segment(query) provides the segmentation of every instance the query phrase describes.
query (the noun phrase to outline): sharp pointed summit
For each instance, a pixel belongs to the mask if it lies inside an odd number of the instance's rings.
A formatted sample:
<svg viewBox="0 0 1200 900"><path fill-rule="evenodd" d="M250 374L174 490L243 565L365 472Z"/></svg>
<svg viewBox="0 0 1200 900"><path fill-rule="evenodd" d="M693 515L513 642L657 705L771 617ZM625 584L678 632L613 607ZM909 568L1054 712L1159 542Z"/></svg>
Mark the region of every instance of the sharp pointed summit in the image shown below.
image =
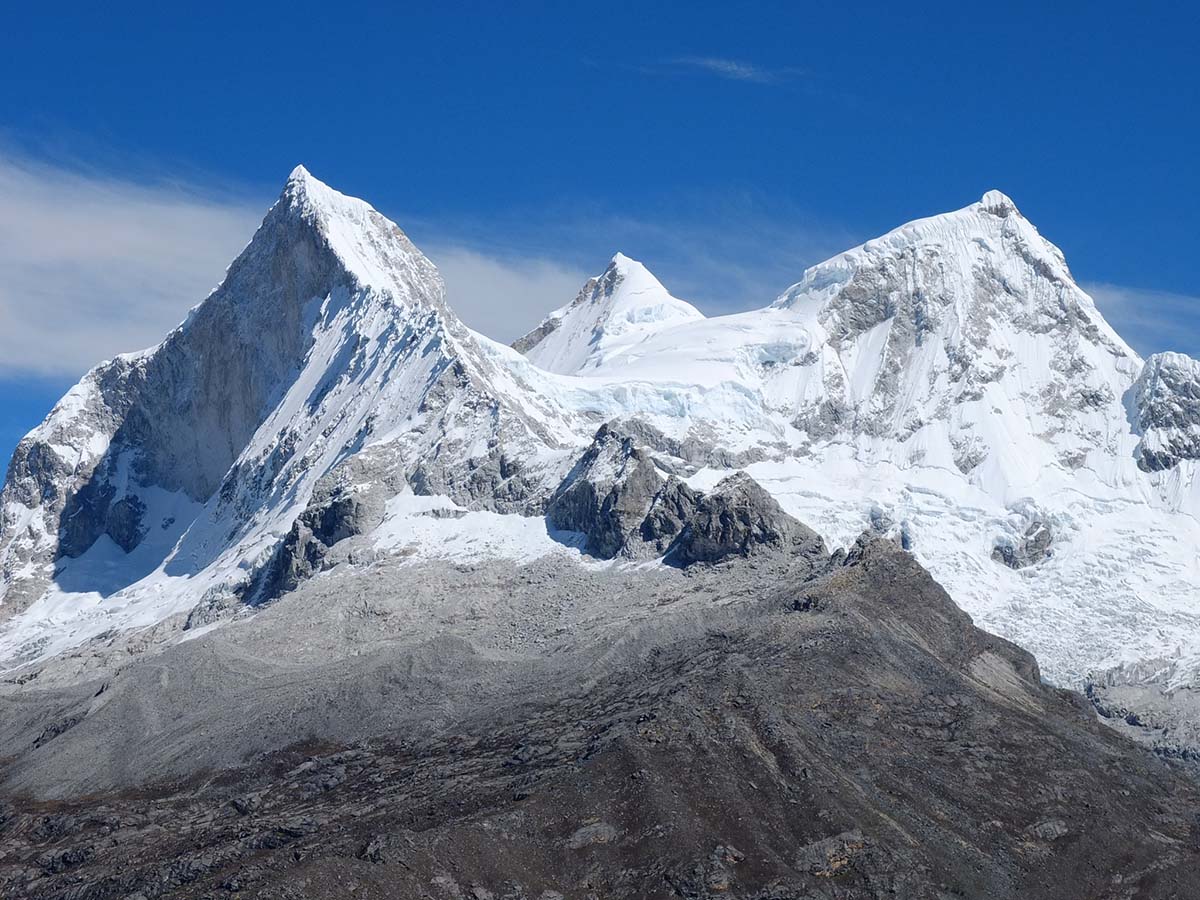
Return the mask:
<svg viewBox="0 0 1200 900"><path fill-rule="evenodd" d="M444 287L435 267L411 242L401 229L365 201L342 193L316 178L302 165L298 165L291 173L276 203L267 216L256 238L281 240L285 243L312 244L312 237L298 234L296 229L314 228L320 247L314 247L316 257L323 256L322 249L327 248L336 258L331 267L344 269L346 276L359 286L387 293L400 303L419 298L424 302L441 306L443 302Z"/></svg>

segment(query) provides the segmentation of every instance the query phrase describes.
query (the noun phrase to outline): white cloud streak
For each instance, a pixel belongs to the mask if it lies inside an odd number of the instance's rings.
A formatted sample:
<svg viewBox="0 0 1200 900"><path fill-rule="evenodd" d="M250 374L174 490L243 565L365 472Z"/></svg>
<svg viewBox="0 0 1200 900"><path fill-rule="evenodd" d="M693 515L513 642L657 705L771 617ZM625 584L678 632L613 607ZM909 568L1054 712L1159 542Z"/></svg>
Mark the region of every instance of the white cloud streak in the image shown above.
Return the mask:
<svg viewBox="0 0 1200 900"><path fill-rule="evenodd" d="M141 184L0 156L0 374L78 375L104 358L155 344L219 282L226 267L253 233L262 212L258 204L213 198L180 186Z"/></svg>
<svg viewBox="0 0 1200 900"><path fill-rule="evenodd" d="M589 275L583 271L548 260L533 258L499 258L460 246L434 245L427 248L429 257L435 262L446 284L448 303L468 326L497 340L509 343L531 330L551 311L573 299Z"/></svg>
<svg viewBox="0 0 1200 900"><path fill-rule="evenodd" d="M1097 282L1085 282L1080 286L1092 296L1101 312L1117 332L1143 355L1166 350L1173 350L1195 356L1200 355L1200 296Z"/></svg>
<svg viewBox="0 0 1200 900"><path fill-rule="evenodd" d="M768 68L742 61L722 57L702 56L686 56L669 60L669 65L697 70L728 80L764 84L773 84L790 80L801 74L802 70L794 67Z"/></svg>

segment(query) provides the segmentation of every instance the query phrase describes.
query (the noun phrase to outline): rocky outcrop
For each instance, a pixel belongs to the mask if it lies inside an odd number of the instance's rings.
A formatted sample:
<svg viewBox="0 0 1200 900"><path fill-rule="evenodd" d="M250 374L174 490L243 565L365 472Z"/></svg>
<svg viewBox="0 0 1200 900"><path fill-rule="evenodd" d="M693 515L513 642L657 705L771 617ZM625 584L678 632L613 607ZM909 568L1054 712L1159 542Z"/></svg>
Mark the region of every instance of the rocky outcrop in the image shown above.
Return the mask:
<svg viewBox="0 0 1200 900"><path fill-rule="evenodd" d="M1137 450L1139 467L1146 471L1168 470L1184 459L1200 459L1200 361L1180 353L1166 352L1150 355L1130 392L1136 427L1141 437Z"/></svg>
<svg viewBox="0 0 1200 900"><path fill-rule="evenodd" d="M101 535L107 535L126 553L131 552L140 542L148 530L142 522L147 506L135 493L128 493L116 500L116 487L107 480L96 479L85 484L75 493L70 495L65 503L58 536L60 555L70 557L77 557L91 547Z"/></svg>
<svg viewBox="0 0 1200 900"><path fill-rule="evenodd" d="M319 481L307 506L297 518L267 564L248 585L243 599L252 604L262 604L294 590L303 582L332 564L331 549L348 539L366 533L380 524L384 517L386 498L395 494L401 488L394 470L380 467L378 459L372 453L352 458Z"/></svg>
<svg viewBox="0 0 1200 900"><path fill-rule="evenodd" d="M586 537L585 551L604 560L616 557L643 558L661 554L681 526L682 518L689 513L694 503L694 492L676 480L668 481L659 471L648 451L635 445L634 439L610 423L600 427L590 445L549 500L546 509L547 520L554 529L583 533Z"/></svg>
<svg viewBox="0 0 1200 900"><path fill-rule="evenodd" d="M1028 525L1023 533L1017 539L1003 538L993 548L992 559L1013 569L1019 569L1038 564L1052 555L1053 532L1049 523L1039 518L1035 518Z"/></svg>
<svg viewBox="0 0 1200 900"><path fill-rule="evenodd" d="M821 537L783 511L775 499L747 474L737 473L721 481L711 492L697 495L694 505L686 519L684 528L669 550L668 557L674 563L685 566L695 563L716 563L731 557L745 557L764 552L798 552L808 555L827 555L827 550Z"/></svg>
<svg viewBox="0 0 1200 900"><path fill-rule="evenodd" d="M1200 691L1188 685L1179 675L1188 662L1176 658L1161 658L1091 673L1085 685L1086 695L1105 724L1143 745L1162 758L1182 762L1200 777Z"/></svg>
<svg viewBox="0 0 1200 900"><path fill-rule="evenodd" d="M545 515L553 528L585 534L587 553L607 560L619 556L634 559L664 556L668 562L679 566L719 562L730 557L744 557L763 552L825 553L821 537L786 514L774 499L748 475L739 472L727 478L708 493L696 491L672 475L664 478L649 451L637 445L634 438L610 422L599 429L593 442L549 501Z"/></svg>
<svg viewBox="0 0 1200 900"><path fill-rule="evenodd" d="M561 324L561 320L557 318L548 318L531 331L514 341L511 346L520 353L526 354L539 344L542 340L559 328Z"/></svg>
<svg viewBox="0 0 1200 900"><path fill-rule="evenodd" d="M271 561L247 594L247 599L253 603L261 603L291 591L322 569L331 548L344 539L362 533L363 508L360 500L350 493L312 503L296 520L276 551Z"/></svg>

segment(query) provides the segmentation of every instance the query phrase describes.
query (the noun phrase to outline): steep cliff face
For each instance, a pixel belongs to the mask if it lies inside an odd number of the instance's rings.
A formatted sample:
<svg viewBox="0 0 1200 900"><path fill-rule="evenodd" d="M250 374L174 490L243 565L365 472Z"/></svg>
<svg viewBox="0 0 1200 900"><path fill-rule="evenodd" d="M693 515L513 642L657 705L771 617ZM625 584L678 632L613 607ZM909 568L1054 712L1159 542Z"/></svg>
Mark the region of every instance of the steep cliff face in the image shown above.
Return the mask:
<svg viewBox="0 0 1200 900"><path fill-rule="evenodd" d="M207 502L295 377L313 344L317 305L327 299L346 298L362 287L345 267L327 234L333 211L321 205L326 189L298 168L245 252L232 264L222 285L156 348L99 365L55 409L46 422L19 445L5 483L2 540L6 588L4 613L18 611L20 594L29 596L44 586L56 558L81 556L103 536L129 554L153 531L166 530L179 537L189 505ZM431 266L406 287L424 303L441 299ZM417 253L400 233L394 233L395 253Z"/></svg>

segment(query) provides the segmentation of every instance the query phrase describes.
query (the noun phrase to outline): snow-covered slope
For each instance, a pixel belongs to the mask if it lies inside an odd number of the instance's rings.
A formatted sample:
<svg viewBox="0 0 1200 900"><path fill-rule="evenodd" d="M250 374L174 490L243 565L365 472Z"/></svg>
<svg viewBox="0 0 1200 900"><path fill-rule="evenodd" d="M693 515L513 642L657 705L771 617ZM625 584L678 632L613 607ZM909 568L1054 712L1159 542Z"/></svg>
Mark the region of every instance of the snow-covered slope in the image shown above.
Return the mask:
<svg viewBox="0 0 1200 900"><path fill-rule="evenodd" d="M194 624L219 620L223 609L267 600L334 565L363 565L378 553L464 558L580 553L581 536L556 532L542 517L606 422L659 469L704 491L743 468L832 545L849 545L865 527L894 534L980 623L1033 649L1051 680L1073 684L1123 671L1174 688L1200 683L1200 494L1195 485L1200 428L1200 364L1173 353L1142 361L1111 329L1071 276L1061 253L998 191L959 211L916 221L807 270L799 282L761 310L709 319L673 296L641 265L620 254L569 303L510 349L466 329L452 313L437 272L398 229L366 204L338 194L299 168L224 282L160 347L100 365L17 448L3 492L0 662L6 669L107 632L179 616Z"/></svg>

